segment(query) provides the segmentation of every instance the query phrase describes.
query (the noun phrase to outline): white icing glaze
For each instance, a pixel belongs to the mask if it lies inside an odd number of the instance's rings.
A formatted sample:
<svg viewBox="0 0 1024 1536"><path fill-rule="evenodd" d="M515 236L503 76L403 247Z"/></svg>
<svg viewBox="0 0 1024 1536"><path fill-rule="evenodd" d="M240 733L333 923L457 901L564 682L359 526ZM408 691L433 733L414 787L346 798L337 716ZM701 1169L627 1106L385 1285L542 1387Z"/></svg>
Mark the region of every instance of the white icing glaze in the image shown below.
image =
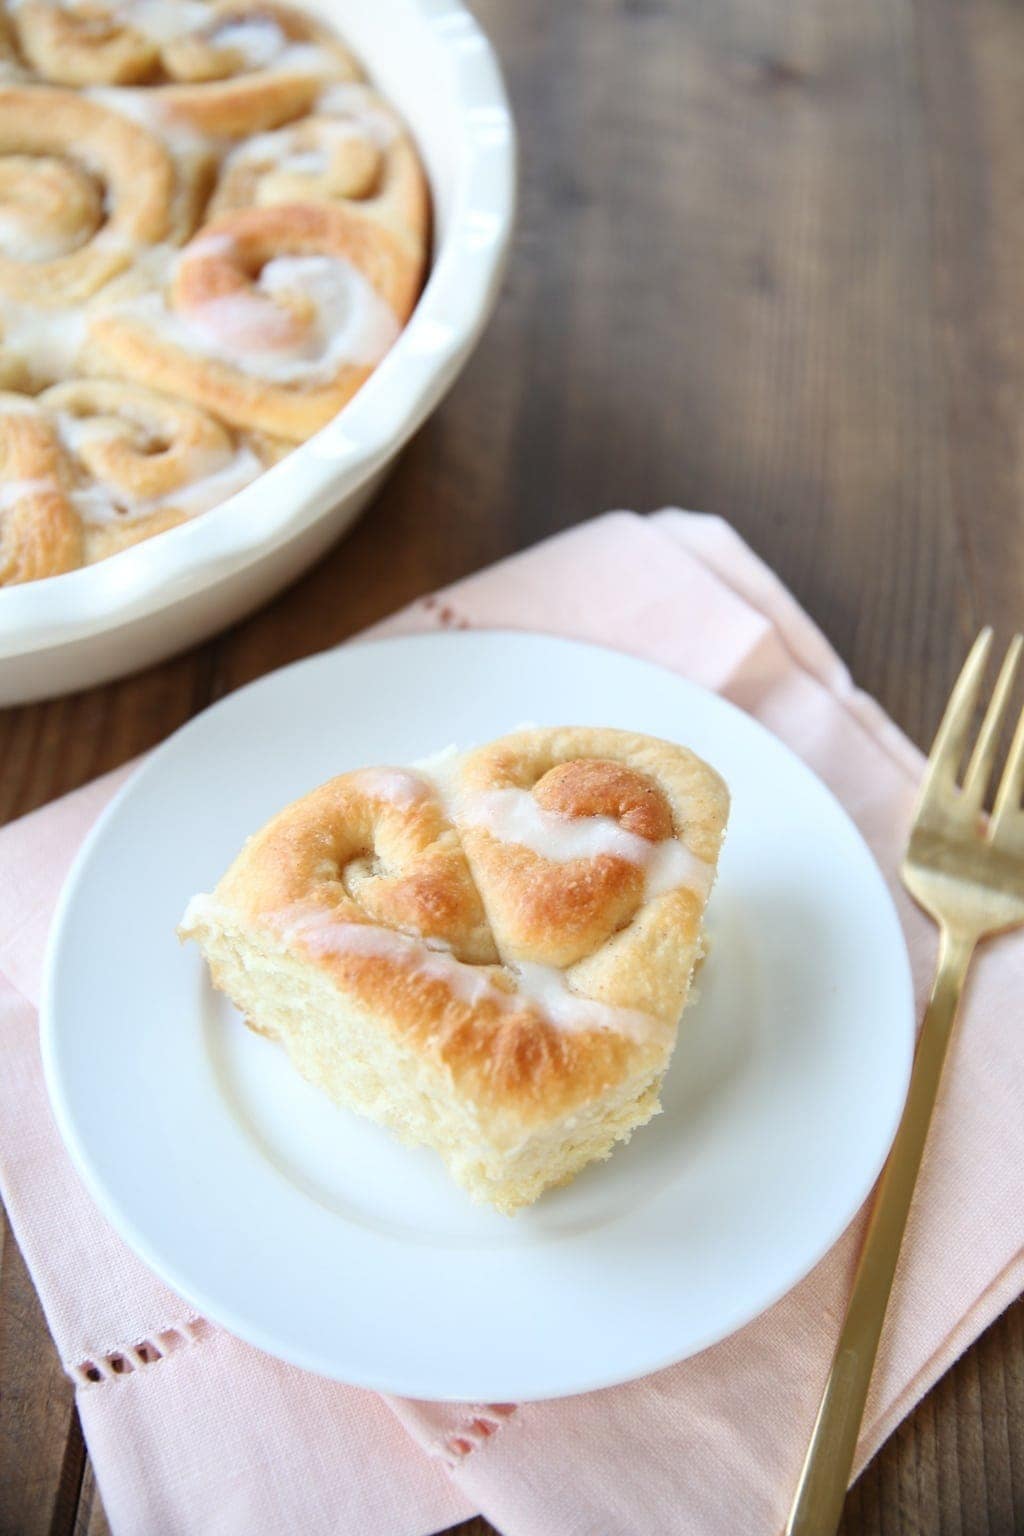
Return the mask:
<svg viewBox="0 0 1024 1536"><path fill-rule="evenodd" d="M0 344L6 354L24 358L36 380L48 382L65 377L73 372L77 355L85 339L87 322L85 306L70 306L62 309L48 310L4 300L0 305Z"/></svg>
<svg viewBox="0 0 1024 1536"><path fill-rule="evenodd" d="M327 65L329 57L318 44L291 42L278 22L272 16L256 14L218 19L204 0L116 0L103 8L111 23L132 29L159 46L197 33L216 47L235 50L241 56L245 70L256 70L275 63L287 67L321 72ZM49 0L51 7L73 14L82 7L62 0ZM18 10L25 0L8 0L8 11Z"/></svg>
<svg viewBox="0 0 1024 1536"><path fill-rule="evenodd" d="M99 483L72 492L72 499L84 521L99 524L110 521L131 522L167 508L173 508L187 517L196 516L227 500L254 480L265 467L248 445L243 445L218 468L158 497L139 499L127 497L117 488L110 489Z"/></svg>
<svg viewBox="0 0 1024 1536"><path fill-rule="evenodd" d="M416 760L411 766L419 773L432 782L450 820L458 788L458 776L463 754L456 745L452 744L429 756Z"/></svg>
<svg viewBox="0 0 1024 1536"><path fill-rule="evenodd" d="M226 501L262 474L265 466L248 445L241 445L227 460L216 469L156 498L134 502L127 509L130 517L144 516L166 507L172 507L189 517L196 516Z"/></svg>
<svg viewBox="0 0 1024 1536"><path fill-rule="evenodd" d="M45 262L64 255L80 247L88 238L88 231L63 230L55 227L47 229L44 225L32 230L15 211L0 209L0 251L7 257L26 262Z"/></svg>
<svg viewBox="0 0 1024 1536"><path fill-rule="evenodd" d="M639 1038L649 1035L658 1028L658 1021L641 1011L609 1005L573 992L567 984L565 973L558 968L531 962L517 962L511 969L516 978L518 994L529 999L543 1016L560 1028L568 1030L605 1029Z"/></svg>
<svg viewBox="0 0 1024 1536"><path fill-rule="evenodd" d="M6 512L23 499L35 495L61 491L58 482L52 477L12 479L0 482L0 513Z"/></svg>
<svg viewBox="0 0 1024 1536"><path fill-rule="evenodd" d="M371 366L380 361L400 333L397 316L354 265L338 257L313 255L277 257L266 263L252 289L211 299L186 312L171 312L161 291L127 297L106 310L138 319L168 341L186 350L229 363L245 372L278 383L332 379L344 365ZM293 292L312 305L313 317L305 342L293 348L281 343L289 319L267 299ZM225 237L205 237L190 248L193 252L209 248Z"/></svg>
<svg viewBox="0 0 1024 1536"><path fill-rule="evenodd" d="M229 170L241 166L251 166L262 172L270 170L313 176L324 175L329 168L331 149L347 141L374 137L361 123L341 120L330 120L319 123L316 130L317 144L302 146L301 139L307 136L308 118L277 130L255 135L229 154L225 165Z"/></svg>
<svg viewBox="0 0 1024 1536"><path fill-rule="evenodd" d="M460 795L455 806L455 819L465 825L483 828L499 841L524 846L550 862L561 863L579 859L592 860L605 854L639 866L645 872L645 896L647 900L683 886L706 894L713 874L706 862L697 858L676 837L653 843L624 829L616 820L605 816L568 817L545 810L530 792L511 788Z"/></svg>
<svg viewBox="0 0 1024 1536"><path fill-rule="evenodd" d="M422 938L375 924L340 921L321 909L307 909L300 906L266 919L286 943L299 942L316 955L356 955L378 957L402 969L410 967L429 979L443 981L460 1001L472 1007L499 993L507 1007L508 995L495 985L488 969L463 963L448 952L430 947Z"/></svg>
<svg viewBox="0 0 1024 1536"><path fill-rule="evenodd" d="M255 69L263 67L278 59L288 49L288 40L278 22L271 16L254 15L249 17L233 18L211 28L206 33L214 47L234 50L241 58L246 69Z"/></svg>
<svg viewBox="0 0 1024 1536"><path fill-rule="evenodd" d="M115 435L117 427L110 417L99 417L77 416L67 412L60 412L52 417L56 424L59 435L64 445L74 454L83 446L91 442L96 442Z"/></svg>
<svg viewBox="0 0 1024 1536"><path fill-rule="evenodd" d="M207 5L201 0L122 0L110 9L124 25L129 25L155 43L165 43L207 26L210 18Z"/></svg>
<svg viewBox="0 0 1024 1536"><path fill-rule="evenodd" d="M158 89L103 86L86 88L80 93L108 109L139 124L159 140L174 154L183 158L193 155L204 157L209 153L224 154L231 142L201 131L180 118L169 115Z"/></svg>
<svg viewBox="0 0 1024 1536"><path fill-rule="evenodd" d="M329 75L337 69L337 60L323 47L315 43L291 42L273 61L275 71L311 75Z"/></svg>
<svg viewBox="0 0 1024 1536"><path fill-rule="evenodd" d="M353 777L357 787L371 798L382 800L400 809L413 809L432 793L432 787L426 777L405 769L381 768L360 770Z"/></svg>
<svg viewBox="0 0 1024 1536"><path fill-rule="evenodd" d="M52 477L0 481L0 513L8 510L24 497L48 491L57 492L67 499L86 525L100 526L114 522L130 523L167 508L174 508L188 517L195 516L225 501L263 472L264 466L248 446L242 446L215 470L161 496L150 498L133 498L118 487L111 487L99 481L91 481L70 487L63 486ZM76 429L86 429L94 423L75 422ZM62 438L71 418L62 417Z"/></svg>
<svg viewBox="0 0 1024 1536"><path fill-rule="evenodd" d="M286 944L298 943L317 956L359 955L380 958L402 970L410 968L429 979L443 982L458 1000L473 1008L487 1001L510 1013L526 1001L547 1021L564 1032L600 1029L642 1040L661 1030L659 1021L641 1011L610 1006L571 991L563 971L534 963L504 967L516 989L507 990L494 979L500 968L470 965L418 938L375 924L352 923L334 918L328 911L298 905L263 918Z"/></svg>
<svg viewBox="0 0 1024 1536"><path fill-rule="evenodd" d="M347 119L374 140L379 148L386 149L396 139L399 130L397 120L370 88L360 82L335 82L322 89L312 110L315 115Z"/></svg>

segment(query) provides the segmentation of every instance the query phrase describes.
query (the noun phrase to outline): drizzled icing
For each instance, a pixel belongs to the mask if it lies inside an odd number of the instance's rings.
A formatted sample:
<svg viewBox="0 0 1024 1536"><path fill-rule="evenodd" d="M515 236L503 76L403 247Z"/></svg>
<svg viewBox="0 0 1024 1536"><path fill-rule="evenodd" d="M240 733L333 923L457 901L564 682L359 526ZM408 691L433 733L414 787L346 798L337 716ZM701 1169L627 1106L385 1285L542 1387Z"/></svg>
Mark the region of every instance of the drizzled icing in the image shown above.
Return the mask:
<svg viewBox="0 0 1024 1536"><path fill-rule="evenodd" d="M146 36L153 43L165 43L209 25L209 12L203 0L122 0L108 8L115 19Z"/></svg>
<svg viewBox="0 0 1024 1536"><path fill-rule="evenodd" d="M246 70L262 69L270 65L320 71L329 65L329 54L316 43L292 41L274 16L257 14L219 18L203 0L116 0L103 8L110 22L140 34L153 44L164 45L193 37L218 49L231 50L237 54ZM49 0L52 7L74 16L78 6ZM21 9L26 0L8 0L7 8L10 13Z"/></svg>
<svg viewBox="0 0 1024 1536"><path fill-rule="evenodd" d="M286 35L274 17L256 15L223 21L208 31L208 38L219 49L230 49L239 55L247 69L261 68L278 59L288 46Z"/></svg>
<svg viewBox="0 0 1024 1536"><path fill-rule="evenodd" d="M0 513L8 511L20 501L31 496L53 493L64 494L63 490L52 477L35 477L0 481Z"/></svg>
<svg viewBox="0 0 1024 1536"><path fill-rule="evenodd" d="M488 1002L507 1013L517 1011L526 1003L551 1024L564 1031L604 1030L639 1040L647 1039L662 1028L657 1019L638 1010L616 1007L573 992L563 971L534 963L516 963L503 966L474 966L458 960L445 947L380 925L339 920L325 910L299 905L263 917L263 921L287 944L299 943L316 956L356 956L380 959L402 970L411 969L428 980L442 982L456 999L472 1008ZM191 903L185 924L203 912ZM497 978L504 976L512 986L502 986Z"/></svg>
<svg viewBox="0 0 1024 1536"><path fill-rule="evenodd" d="M209 152L219 155L226 153L231 142L191 126L185 119L171 115L158 90L135 87L96 86L83 89L81 94L106 108L134 121L158 138L172 152L181 155L203 155Z"/></svg>
<svg viewBox="0 0 1024 1536"><path fill-rule="evenodd" d="M362 123L342 118L329 118L316 123L316 144L304 146L300 141L309 134L310 122L308 118L274 131L255 135L227 157L226 166L230 170L242 165L299 175L320 176L327 172L330 162L330 151L346 142L374 137Z"/></svg>
<svg viewBox="0 0 1024 1536"><path fill-rule="evenodd" d="M411 809L418 805L432 793L432 786L423 775L406 769L378 768L361 770L352 775L356 787L371 798L383 800L400 809Z"/></svg>
<svg viewBox="0 0 1024 1536"><path fill-rule="evenodd" d="M462 754L456 745L451 744L433 754L417 760L411 765L412 769L430 782L438 794L450 819L457 790L458 772Z"/></svg>
<svg viewBox="0 0 1024 1536"><path fill-rule="evenodd" d="M325 87L320 93L312 109L314 115L348 119L353 125L373 139L379 148L386 149L398 136L398 127L394 116L369 87L359 82L335 82Z"/></svg>
<svg viewBox="0 0 1024 1536"><path fill-rule="evenodd" d="M101 526L112 522L129 523L170 507L188 517L199 515L226 500L262 473L264 467L253 451L244 444L214 471L156 497L136 499L118 487L106 485L98 481L70 486L62 484L53 476L0 481L0 513L7 511L28 496L46 493L58 494L71 504L86 525Z"/></svg>
<svg viewBox="0 0 1024 1536"><path fill-rule="evenodd" d="M131 27L156 41L166 41L207 24L209 20L209 10L204 0L113 0L102 8L111 20ZM66 0L49 0L50 7L74 15L79 6ZM7 10L12 13L21 9L26 0L7 0Z"/></svg>
<svg viewBox="0 0 1024 1536"><path fill-rule="evenodd" d="M483 828L499 841L526 847L554 864L611 856L639 866L645 874L645 901L679 888L691 889L706 898L713 881L713 867L690 851L676 836L655 843L630 832L608 816L570 817L545 810L530 792L514 788L490 791L466 792L459 786L458 773L461 755L454 745L412 764L410 770L364 770L358 778L388 774L431 785L451 821L457 825Z"/></svg>
<svg viewBox="0 0 1024 1536"><path fill-rule="evenodd" d="M610 856L634 864L644 871L646 900L685 886L706 895L712 880L711 866L691 853L677 837L654 843L623 828L615 819L604 816L569 817L548 811L528 791L511 788L458 795L455 807L456 818L464 825L482 828L500 841L525 847L553 863Z"/></svg>
<svg viewBox="0 0 1024 1536"><path fill-rule="evenodd" d="M353 264L338 256L278 256L265 264L251 289L216 297L194 305L187 313L170 309L162 292L150 292L125 298L106 309L141 321L161 337L184 350L219 360L271 382L328 381L345 365L368 367L380 361L395 341L401 328L394 312ZM311 321L305 339L297 346L276 345L273 296L295 292L311 307ZM205 236L191 243L190 253L217 254L218 236ZM262 333L263 345L253 343Z"/></svg>
<svg viewBox="0 0 1024 1536"><path fill-rule="evenodd" d="M0 344L5 355L21 358L38 382L48 382L70 375L86 336L87 318L85 305L48 310L10 301L0 301Z"/></svg>

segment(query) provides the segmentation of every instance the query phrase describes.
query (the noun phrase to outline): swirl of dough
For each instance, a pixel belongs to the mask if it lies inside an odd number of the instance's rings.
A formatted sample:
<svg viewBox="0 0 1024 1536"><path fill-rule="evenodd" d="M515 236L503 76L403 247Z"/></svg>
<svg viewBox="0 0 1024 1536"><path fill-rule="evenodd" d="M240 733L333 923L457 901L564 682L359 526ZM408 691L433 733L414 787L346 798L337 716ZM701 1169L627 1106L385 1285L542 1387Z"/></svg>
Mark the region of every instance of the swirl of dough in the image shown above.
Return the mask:
<svg viewBox="0 0 1024 1536"><path fill-rule="evenodd" d="M679 909L674 920L683 921L688 908L702 905L718 845L703 829L719 824L718 786L698 759L669 744L619 731L581 729L523 731L468 755L463 766L455 815L502 954L559 966L573 965L593 956L639 921L653 933L660 905Z"/></svg>
<svg viewBox="0 0 1024 1536"><path fill-rule="evenodd" d="M166 76L171 82L153 92L166 121L219 137L238 138L276 127L308 112L327 83L359 80L362 72L350 52L324 27L306 15L283 4L228 0L211 6L206 24L167 42L161 55Z"/></svg>
<svg viewBox="0 0 1024 1536"><path fill-rule="evenodd" d="M115 381L83 378L53 386L38 397L38 403L61 423L65 440L81 466L95 482L105 484L129 504L166 496L225 467L235 450L229 433L208 415L177 400Z"/></svg>
<svg viewBox="0 0 1024 1536"><path fill-rule="evenodd" d="M93 316L90 341L114 370L196 402L234 425L299 442L330 420L369 376L411 312L420 286L421 266L388 232L353 217L347 209L328 205L283 205L239 210L209 224L183 251L167 286L135 295Z"/></svg>
<svg viewBox="0 0 1024 1536"><path fill-rule="evenodd" d="M22 53L41 78L53 83L78 86L139 83L150 79L159 67L159 44L130 19L131 4L84 0L77 4L60 4L50 0L23 0L12 12L13 27Z"/></svg>
<svg viewBox="0 0 1024 1536"><path fill-rule="evenodd" d="M74 251L95 237L104 220L103 194L98 182L84 167L54 156L11 154L0 160L0 253L26 262L47 261Z"/></svg>
<svg viewBox="0 0 1024 1536"><path fill-rule="evenodd" d="M55 427L30 401L18 395L0 395L0 585L13 585L68 571L82 563L82 523L66 495L67 467Z"/></svg>
<svg viewBox="0 0 1024 1536"><path fill-rule="evenodd" d="M4 509L1 582L14 582L55 574L93 562L175 526L235 493L264 469L266 460L200 409L121 381L83 379L53 386L31 401L21 396L0 396L0 506Z"/></svg>
<svg viewBox="0 0 1024 1536"><path fill-rule="evenodd" d="M253 840L246 863L259 869L258 888L238 893L248 906L260 912L285 913L299 909L335 923L382 924L438 943L443 950L470 964L497 964L498 956L457 835L433 786L414 770L374 769L340 775L278 814Z"/></svg>
<svg viewBox="0 0 1024 1536"><path fill-rule="evenodd" d="M138 249L170 236L172 208L177 186L175 166L168 151L152 134L99 103L65 91L29 87L0 89L0 296L28 305L55 308L85 300L130 263Z"/></svg>
<svg viewBox="0 0 1024 1536"><path fill-rule="evenodd" d="M268 133L259 134L228 154L209 210L213 216L246 206L270 206L281 203L336 202L389 230L421 255L426 251L429 233L429 194L421 162L407 130L388 104L367 86L351 83L333 86L320 97L312 115Z"/></svg>
<svg viewBox="0 0 1024 1536"><path fill-rule="evenodd" d="M223 0L210 6L201 24L169 40L163 47L163 65L170 79L193 83L216 81L285 64L301 47L306 50L305 62L331 73L338 68L344 75L356 69L351 55L335 36L308 14L271 0Z"/></svg>

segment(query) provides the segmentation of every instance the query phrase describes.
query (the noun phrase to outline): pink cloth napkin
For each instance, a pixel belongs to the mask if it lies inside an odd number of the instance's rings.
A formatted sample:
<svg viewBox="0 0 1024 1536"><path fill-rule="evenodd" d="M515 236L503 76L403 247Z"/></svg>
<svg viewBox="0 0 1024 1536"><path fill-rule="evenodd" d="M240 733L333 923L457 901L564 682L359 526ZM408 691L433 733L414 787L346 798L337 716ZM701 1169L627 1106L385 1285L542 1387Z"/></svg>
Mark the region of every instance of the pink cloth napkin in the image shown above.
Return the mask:
<svg viewBox="0 0 1024 1536"><path fill-rule="evenodd" d="M11 1220L37 1284L59 1352L76 1386L83 1425L115 1536L189 1533L422 1536L481 1510L508 1536L684 1536L774 1536L781 1526L809 1432L854 1264L861 1219L800 1286L740 1333L688 1361L631 1385L541 1405L442 1405L385 1399L286 1367L207 1323L149 1273L104 1222L77 1181L51 1121L42 1081L35 1013L46 932L60 884L85 832L130 767L26 818L0 835L0 1177ZM847 805L892 884L904 923L920 1002L931 976L935 933L904 897L894 875L922 760L874 703L858 692L827 642L770 572L721 520L667 511L648 520L612 513L412 606L381 630L501 626L556 630L654 659L719 691L758 717L809 762ZM976 965L915 1203L859 1449L860 1466L958 1355L1019 1292L1024 1272L1024 1036L1019 1015L1024 986L1024 941L1014 935L987 946Z"/></svg>

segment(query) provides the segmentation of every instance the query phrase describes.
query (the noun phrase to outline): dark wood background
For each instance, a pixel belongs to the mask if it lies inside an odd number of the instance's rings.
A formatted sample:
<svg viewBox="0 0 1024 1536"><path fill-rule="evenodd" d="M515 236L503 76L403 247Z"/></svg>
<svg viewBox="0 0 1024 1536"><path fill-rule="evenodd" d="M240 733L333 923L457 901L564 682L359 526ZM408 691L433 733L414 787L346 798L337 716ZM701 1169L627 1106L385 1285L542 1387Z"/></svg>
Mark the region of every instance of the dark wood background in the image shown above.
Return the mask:
<svg viewBox="0 0 1024 1536"><path fill-rule="evenodd" d="M723 512L793 589L866 685L918 743L926 744L967 643L984 620L1006 632L1024 620L1024 8L1007 0L557 0L478 0L477 9L504 57L522 138L521 215L503 298L479 351L444 407L416 439L365 521L310 576L253 619L201 649L112 687L0 715L0 816L15 817L153 745L214 698L269 669L340 640L413 597L607 507L674 504ZM844 1536L1005 1536L1024 1531L1024 1308L1019 1302L962 1360L876 1458L848 1498ZM107 1529L64 1378L10 1232L0 1247L0 1479L3 1531L23 1536L98 1536Z"/></svg>

